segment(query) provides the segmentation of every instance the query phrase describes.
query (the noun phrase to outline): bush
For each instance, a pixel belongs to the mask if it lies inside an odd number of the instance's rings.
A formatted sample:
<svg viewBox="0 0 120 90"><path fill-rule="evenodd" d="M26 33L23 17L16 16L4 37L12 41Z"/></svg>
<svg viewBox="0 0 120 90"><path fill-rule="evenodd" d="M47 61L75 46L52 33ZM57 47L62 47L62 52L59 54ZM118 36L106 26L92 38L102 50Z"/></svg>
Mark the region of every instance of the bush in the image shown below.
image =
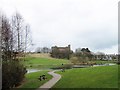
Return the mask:
<svg viewBox="0 0 120 90"><path fill-rule="evenodd" d="M73 66L73 64L66 64L62 67L66 69L71 69Z"/></svg>
<svg viewBox="0 0 120 90"><path fill-rule="evenodd" d="M71 62L72 63L75 65L78 64L85 64L89 62L90 60L90 58L89 57L79 56L81 57L74 56L73 57L72 56L70 60Z"/></svg>
<svg viewBox="0 0 120 90"><path fill-rule="evenodd" d="M79 62L77 57L71 57L70 59L71 63L75 64L79 63Z"/></svg>
<svg viewBox="0 0 120 90"><path fill-rule="evenodd" d="M19 61L3 61L2 66L2 77L3 81L2 82L2 89L5 90L9 90L9 89L17 86L20 85L20 84L23 79L26 72L26 68L21 64L20 63Z"/></svg>

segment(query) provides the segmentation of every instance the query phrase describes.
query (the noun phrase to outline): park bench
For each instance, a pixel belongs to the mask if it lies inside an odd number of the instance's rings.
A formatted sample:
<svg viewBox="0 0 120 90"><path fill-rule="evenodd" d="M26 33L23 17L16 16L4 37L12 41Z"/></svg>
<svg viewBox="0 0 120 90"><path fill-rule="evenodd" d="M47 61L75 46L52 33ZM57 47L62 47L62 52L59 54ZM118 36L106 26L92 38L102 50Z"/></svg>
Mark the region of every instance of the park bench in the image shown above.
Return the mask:
<svg viewBox="0 0 120 90"><path fill-rule="evenodd" d="M46 77L46 76L47 75L42 75L38 78L40 81L48 79Z"/></svg>
<svg viewBox="0 0 120 90"><path fill-rule="evenodd" d="M64 68L60 70L63 72L65 72L65 68Z"/></svg>

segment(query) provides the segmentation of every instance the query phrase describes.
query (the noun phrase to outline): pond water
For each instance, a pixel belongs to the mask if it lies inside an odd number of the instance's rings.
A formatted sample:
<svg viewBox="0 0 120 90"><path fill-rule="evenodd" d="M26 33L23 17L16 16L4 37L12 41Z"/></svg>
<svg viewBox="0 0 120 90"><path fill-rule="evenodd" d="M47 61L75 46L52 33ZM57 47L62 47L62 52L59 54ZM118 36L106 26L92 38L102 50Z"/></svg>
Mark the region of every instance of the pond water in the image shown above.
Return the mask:
<svg viewBox="0 0 120 90"><path fill-rule="evenodd" d="M27 69L27 73L31 73L40 71L47 70L52 70L50 69ZM102 66L106 66L115 65L117 64L111 63L107 63L105 64L93 65L93 67ZM85 67L83 68L87 67L91 67L88 65L74 65L73 68L82 68Z"/></svg>
<svg viewBox="0 0 120 90"><path fill-rule="evenodd" d="M102 66L106 66L117 65L113 63L107 63L105 64L101 64L93 65L93 67ZM92 67L90 65L73 65L73 68L81 68Z"/></svg>
<svg viewBox="0 0 120 90"><path fill-rule="evenodd" d="M27 74L30 73L41 71L46 71L47 70L48 71L53 69L27 69Z"/></svg>
<svg viewBox="0 0 120 90"><path fill-rule="evenodd" d="M93 67L100 66L106 66L117 65L113 63L106 63L106 64L94 65L93 66Z"/></svg>
<svg viewBox="0 0 120 90"><path fill-rule="evenodd" d="M27 73L31 73L41 71L43 70L35 69L27 69Z"/></svg>

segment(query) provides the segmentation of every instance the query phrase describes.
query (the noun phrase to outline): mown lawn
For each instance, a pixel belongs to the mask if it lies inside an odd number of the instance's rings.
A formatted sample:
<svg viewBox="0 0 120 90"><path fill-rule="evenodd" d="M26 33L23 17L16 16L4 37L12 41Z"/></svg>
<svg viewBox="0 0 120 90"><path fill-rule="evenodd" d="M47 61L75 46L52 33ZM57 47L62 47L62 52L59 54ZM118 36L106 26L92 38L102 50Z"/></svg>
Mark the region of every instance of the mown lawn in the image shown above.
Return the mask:
<svg viewBox="0 0 120 90"><path fill-rule="evenodd" d="M118 84L119 90L120 90L120 64L118 67Z"/></svg>
<svg viewBox="0 0 120 90"><path fill-rule="evenodd" d="M117 88L118 86L118 66L116 65L112 66L102 66L98 67L84 68L66 70L65 72L60 72L60 71L56 73L58 73L62 75L62 77L60 81L58 81L58 83L52 88Z"/></svg>
<svg viewBox="0 0 120 90"><path fill-rule="evenodd" d="M53 77L47 73L49 71L41 71L37 72L26 74L25 79L21 86L18 88L24 88L22 89L31 88L30 90L36 90L34 89L38 88L43 84L48 81ZM41 74L42 75L45 74L47 78L46 80L39 81L38 78Z"/></svg>
<svg viewBox="0 0 120 90"><path fill-rule="evenodd" d="M70 64L70 61L69 60L61 59L53 59L55 58L51 59L46 58L34 57L27 57L25 61L23 61L23 64L28 68L51 68L57 66L59 66L63 63L64 64Z"/></svg>

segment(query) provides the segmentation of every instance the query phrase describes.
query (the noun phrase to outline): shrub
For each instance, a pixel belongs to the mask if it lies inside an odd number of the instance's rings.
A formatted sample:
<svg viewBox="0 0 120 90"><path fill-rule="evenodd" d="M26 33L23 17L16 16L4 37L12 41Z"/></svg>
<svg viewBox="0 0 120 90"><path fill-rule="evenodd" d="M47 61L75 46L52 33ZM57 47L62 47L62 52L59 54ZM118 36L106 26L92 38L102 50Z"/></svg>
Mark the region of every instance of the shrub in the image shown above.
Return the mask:
<svg viewBox="0 0 120 90"><path fill-rule="evenodd" d="M66 69L71 69L73 66L73 64L66 64L62 67Z"/></svg>
<svg viewBox="0 0 120 90"><path fill-rule="evenodd" d="M3 61L2 68L2 80L3 78L2 85L2 89L5 90L9 90L9 89L17 86L20 85L20 84L24 77L25 72L26 74L26 69L22 64L21 65L19 61Z"/></svg>
<svg viewBox="0 0 120 90"><path fill-rule="evenodd" d="M76 64L79 62L77 57L71 57L70 59L71 63Z"/></svg>

